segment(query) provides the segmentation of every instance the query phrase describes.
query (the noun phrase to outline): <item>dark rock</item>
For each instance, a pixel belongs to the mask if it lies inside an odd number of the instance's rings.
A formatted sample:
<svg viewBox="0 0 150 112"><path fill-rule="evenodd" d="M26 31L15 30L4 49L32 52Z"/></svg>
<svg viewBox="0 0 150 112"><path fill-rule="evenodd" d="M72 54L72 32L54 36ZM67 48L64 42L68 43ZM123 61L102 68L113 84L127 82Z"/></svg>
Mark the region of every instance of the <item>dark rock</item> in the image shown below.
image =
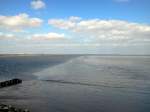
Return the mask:
<svg viewBox="0 0 150 112"><path fill-rule="evenodd" d="M22 80L20 79L15 78L17 79L7 80L9 81L0 82L0 88L11 86L16 85L22 83Z"/></svg>
<svg viewBox="0 0 150 112"><path fill-rule="evenodd" d="M10 105L8 105L0 104L0 112L31 112L27 109L24 109L16 108Z"/></svg>

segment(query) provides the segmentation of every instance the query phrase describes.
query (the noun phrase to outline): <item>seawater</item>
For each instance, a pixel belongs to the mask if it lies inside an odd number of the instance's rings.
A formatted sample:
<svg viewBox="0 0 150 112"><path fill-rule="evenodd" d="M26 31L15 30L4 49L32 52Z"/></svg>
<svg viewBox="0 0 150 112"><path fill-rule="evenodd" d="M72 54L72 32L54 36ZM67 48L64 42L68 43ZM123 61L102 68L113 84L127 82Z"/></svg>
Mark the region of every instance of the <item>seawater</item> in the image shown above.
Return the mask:
<svg viewBox="0 0 150 112"><path fill-rule="evenodd" d="M6 88L0 89L0 103L10 104L24 108L28 108L33 112L149 112L150 110L150 56L112 56L90 55L75 56L71 55L58 55L54 56L49 55L45 56L41 55L42 56L14 56L0 57L0 81L12 78L18 77L24 80L21 85L14 86Z"/></svg>

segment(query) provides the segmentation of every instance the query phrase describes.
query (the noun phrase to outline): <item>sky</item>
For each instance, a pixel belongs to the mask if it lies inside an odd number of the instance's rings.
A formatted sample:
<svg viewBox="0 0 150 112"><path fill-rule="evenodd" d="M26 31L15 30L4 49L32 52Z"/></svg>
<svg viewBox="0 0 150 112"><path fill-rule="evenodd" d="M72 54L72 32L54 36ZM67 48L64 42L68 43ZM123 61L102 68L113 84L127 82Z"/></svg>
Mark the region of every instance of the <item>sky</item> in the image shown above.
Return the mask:
<svg viewBox="0 0 150 112"><path fill-rule="evenodd" d="M146 54L150 54L150 13L150 0L1 0L0 3L0 54L14 54L18 53L41 54L138 54L142 55Z"/></svg>

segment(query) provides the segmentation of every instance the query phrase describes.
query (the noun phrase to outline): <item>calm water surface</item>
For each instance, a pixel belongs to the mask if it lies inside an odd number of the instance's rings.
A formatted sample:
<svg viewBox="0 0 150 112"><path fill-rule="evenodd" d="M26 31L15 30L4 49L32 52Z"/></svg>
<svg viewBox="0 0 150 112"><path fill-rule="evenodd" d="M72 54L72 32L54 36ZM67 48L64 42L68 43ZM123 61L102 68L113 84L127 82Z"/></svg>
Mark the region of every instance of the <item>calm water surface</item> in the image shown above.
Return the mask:
<svg viewBox="0 0 150 112"><path fill-rule="evenodd" d="M0 57L0 81L4 80L17 77L24 79L23 84L7 88L0 89L0 103L12 104L13 105L25 108L29 108L33 112L150 112L150 56L109 56L87 55L82 56L60 55L54 56L26 56Z"/></svg>

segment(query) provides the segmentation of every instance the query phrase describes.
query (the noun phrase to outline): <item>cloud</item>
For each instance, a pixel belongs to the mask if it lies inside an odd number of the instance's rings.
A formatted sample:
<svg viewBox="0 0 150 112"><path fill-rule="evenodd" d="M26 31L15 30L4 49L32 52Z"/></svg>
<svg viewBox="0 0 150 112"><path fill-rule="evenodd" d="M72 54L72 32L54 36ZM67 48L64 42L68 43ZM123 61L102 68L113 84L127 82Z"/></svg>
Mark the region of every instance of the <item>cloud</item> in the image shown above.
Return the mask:
<svg viewBox="0 0 150 112"><path fill-rule="evenodd" d="M50 24L55 26L56 27L63 29L71 29L71 28L75 27L77 21L78 23L78 21L82 19L80 17L76 17L72 16L67 20L61 19L51 19L47 22Z"/></svg>
<svg viewBox="0 0 150 112"><path fill-rule="evenodd" d="M45 8L46 7L45 3L41 0L34 0L33 2L32 0L30 4L32 8L36 10Z"/></svg>
<svg viewBox="0 0 150 112"><path fill-rule="evenodd" d="M84 40L88 39L88 42L97 42L106 44L106 43L110 44L113 43L117 44L130 43L135 42L135 40L143 41L146 40L150 40L150 26L148 25L136 23L126 21L118 20L108 20L94 19L90 19L86 20L80 19L72 21L69 17L68 19L49 19L48 23L50 25L60 29L66 30L79 37L83 39Z"/></svg>
<svg viewBox="0 0 150 112"><path fill-rule="evenodd" d="M25 46L30 46L36 49L36 50L41 49L41 53L45 48L47 52L48 51L57 52L62 53L66 52L71 53L69 52L76 53L130 53L142 53L144 54L149 53L150 43L150 25L120 20L103 20L98 18L94 19L83 19L79 17L77 17L73 16L68 18L62 19L64 18L58 19L49 19L48 24L52 27L50 28L54 30L57 32L51 32L47 33L43 32L41 33L37 33L31 32L33 33L25 32L10 32L3 30L5 31L2 30L0 34L0 39L1 47L5 48L6 47L13 44L19 46L16 49L21 47L22 45L23 50L20 51L23 51ZM27 28L37 27L41 25L42 24L42 20L40 20L39 24L34 24L30 21L35 19L31 18L27 15L21 16L21 13L20 15L14 16L0 16L0 28L10 29L11 30L23 30ZM6 21L4 22L5 19L7 19L7 23ZM35 51L32 48L31 51ZM62 33L57 33L59 32L64 32ZM20 20L17 18L21 18ZM52 28L55 27L54 29Z"/></svg>
<svg viewBox="0 0 150 112"><path fill-rule="evenodd" d="M7 33L1 32L0 33L0 40L11 40L26 41L47 41L47 40L51 41L56 40L58 41L61 40L59 41L64 40L66 39L65 34L61 33L50 32L48 33L40 33L42 34L38 33L30 34L23 33L17 34L19 33L9 33L5 32Z"/></svg>
<svg viewBox="0 0 150 112"><path fill-rule="evenodd" d="M42 34L35 34L31 35L31 39L36 40L58 40L65 39L65 35L64 34L60 34L52 32L48 33Z"/></svg>
<svg viewBox="0 0 150 112"><path fill-rule="evenodd" d="M0 32L0 40L15 40L16 39L14 35L15 34L7 33L7 34Z"/></svg>
<svg viewBox="0 0 150 112"><path fill-rule="evenodd" d="M5 29L15 31L22 31L23 29L37 27L41 26L41 25L43 21L41 19L37 18L30 18L29 15L28 15L24 13L21 13L23 14L19 14L14 16L6 16L0 15L0 27L1 29Z"/></svg>

